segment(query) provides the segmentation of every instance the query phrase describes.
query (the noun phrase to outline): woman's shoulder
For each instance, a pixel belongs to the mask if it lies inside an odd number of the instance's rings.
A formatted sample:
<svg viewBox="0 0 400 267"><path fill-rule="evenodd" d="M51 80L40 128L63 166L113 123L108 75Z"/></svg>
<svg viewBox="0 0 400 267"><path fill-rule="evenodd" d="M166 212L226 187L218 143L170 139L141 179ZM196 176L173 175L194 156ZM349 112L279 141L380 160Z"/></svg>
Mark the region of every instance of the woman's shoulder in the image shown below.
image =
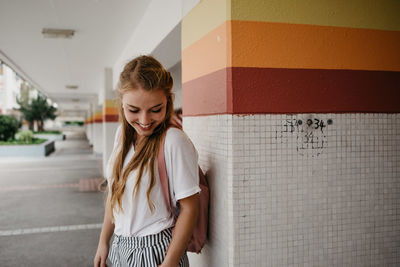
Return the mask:
<svg viewBox="0 0 400 267"><path fill-rule="evenodd" d="M173 127L171 127L167 130L165 140L166 145L167 144L178 144L182 142L185 142L190 141L186 134L181 130L177 128Z"/></svg>
<svg viewBox="0 0 400 267"><path fill-rule="evenodd" d="M169 150L170 149L186 149L195 150L194 146L189 138L184 131L174 127L170 127L167 131L165 139L165 149Z"/></svg>

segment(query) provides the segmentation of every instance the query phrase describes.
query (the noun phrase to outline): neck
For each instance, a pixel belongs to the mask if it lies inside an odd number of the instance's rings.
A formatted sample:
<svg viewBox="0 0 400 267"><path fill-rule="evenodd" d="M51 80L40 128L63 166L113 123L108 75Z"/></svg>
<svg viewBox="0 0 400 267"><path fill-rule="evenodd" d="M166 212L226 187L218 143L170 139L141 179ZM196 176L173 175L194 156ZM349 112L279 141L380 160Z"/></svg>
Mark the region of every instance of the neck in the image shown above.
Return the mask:
<svg viewBox="0 0 400 267"><path fill-rule="evenodd" d="M138 136L136 133L135 144L134 143L135 147L142 141L144 137L142 136Z"/></svg>

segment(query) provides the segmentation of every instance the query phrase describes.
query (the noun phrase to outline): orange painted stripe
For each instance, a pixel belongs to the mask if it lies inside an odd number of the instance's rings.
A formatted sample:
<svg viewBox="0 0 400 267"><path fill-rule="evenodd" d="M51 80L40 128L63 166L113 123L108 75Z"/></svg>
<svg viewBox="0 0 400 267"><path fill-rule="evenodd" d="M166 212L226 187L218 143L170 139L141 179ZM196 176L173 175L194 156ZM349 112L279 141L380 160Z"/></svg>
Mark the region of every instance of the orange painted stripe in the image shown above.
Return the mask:
<svg viewBox="0 0 400 267"><path fill-rule="evenodd" d="M305 68L340 69L380 70L395 71L400 71L400 31L391 31L337 27L294 24L236 21L232 21L232 45L234 53L232 66L246 67Z"/></svg>
<svg viewBox="0 0 400 267"><path fill-rule="evenodd" d="M118 108L114 107L106 107L104 108L103 109L103 114L109 115L113 115L117 114L118 116Z"/></svg>
<svg viewBox="0 0 400 267"><path fill-rule="evenodd" d="M226 67L292 68L311 69L343 69L400 71L400 31L393 31L326 26L248 21L227 21L186 49L182 53L182 81L187 82ZM227 51L223 51L223 46L218 44L218 35L228 44L232 43L232 47L225 45Z"/></svg>
<svg viewBox="0 0 400 267"><path fill-rule="evenodd" d="M183 102L183 116L192 116L219 114L294 113L334 113L357 112L369 112L400 113L399 101L400 97L400 72L382 71L347 70L305 69L283 69L234 67L221 70L183 84L182 98Z"/></svg>
<svg viewBox="0 0 400 267"><path fill-rule="evenodd" d="M182 51L182 81L183 83L206 74L211 73L231 65L231 61L232 57L231 52L231 40L230 35L231 29L231 25L230 21L227 21L216 28L192 45Z"/></svg>
<svg viewBox="0 0 400 267"><path fill-rule="evenodd" d="M103 115L102 111L96 111L94 114L93 122L98 123L103 121Z"/></svg>

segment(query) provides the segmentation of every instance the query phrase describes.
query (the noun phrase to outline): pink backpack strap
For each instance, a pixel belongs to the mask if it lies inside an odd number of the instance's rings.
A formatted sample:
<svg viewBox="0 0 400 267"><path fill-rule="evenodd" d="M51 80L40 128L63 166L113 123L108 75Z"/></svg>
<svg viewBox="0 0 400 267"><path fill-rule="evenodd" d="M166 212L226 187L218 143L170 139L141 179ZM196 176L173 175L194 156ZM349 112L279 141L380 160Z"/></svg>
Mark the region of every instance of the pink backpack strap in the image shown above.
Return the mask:
<svg viewBox="0 0 400 267"><path fill-rule="evenodd" d="M160 179L162 187L162 192L163 190L165 200L168 205L167 209L168 208L171 212L172 211L170 198L169 189L169 185L165 161L164 149L165 133L161 141L158 156L158 167Z"/></svg>

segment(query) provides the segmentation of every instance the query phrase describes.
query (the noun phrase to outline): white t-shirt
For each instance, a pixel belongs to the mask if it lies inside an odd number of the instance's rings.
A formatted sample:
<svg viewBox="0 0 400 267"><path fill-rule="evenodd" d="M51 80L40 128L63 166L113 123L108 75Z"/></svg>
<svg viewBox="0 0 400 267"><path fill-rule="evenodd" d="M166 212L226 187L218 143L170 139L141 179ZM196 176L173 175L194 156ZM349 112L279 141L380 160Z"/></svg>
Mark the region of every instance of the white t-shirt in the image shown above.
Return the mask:
<svg viewBox="0 0 400 267"><path fill-rule="evenodd" d="M144 171L135 201L133 198L133 189L136 181L137 171L136 169L129 174L124 193L122 197L122 205L123 211L119 211L118 206L114 207L114 213L115 225L114 232L116 235L129 236L143 236L158 233L174 225L174 220L171 216L168 210L163 193L158 171L158 163L156 160L155 173L155 183L150 194L150 198L155 207L152 214L147 201L146 194L150 179L150 172ZM175 128L170 128L167 132L164 144L165 163L169 181L170 193L172 199L172 203L200 192L198 168L198 154L192 143L183 131ZM114 144L114 148L107 165L106 176L110 190L112 182L112 172L114 159L120 150L120 146L117 141L121 131L121 125L116 132ZM125 159L124 169L134 155L134 147L133 144Z"/></svg>

